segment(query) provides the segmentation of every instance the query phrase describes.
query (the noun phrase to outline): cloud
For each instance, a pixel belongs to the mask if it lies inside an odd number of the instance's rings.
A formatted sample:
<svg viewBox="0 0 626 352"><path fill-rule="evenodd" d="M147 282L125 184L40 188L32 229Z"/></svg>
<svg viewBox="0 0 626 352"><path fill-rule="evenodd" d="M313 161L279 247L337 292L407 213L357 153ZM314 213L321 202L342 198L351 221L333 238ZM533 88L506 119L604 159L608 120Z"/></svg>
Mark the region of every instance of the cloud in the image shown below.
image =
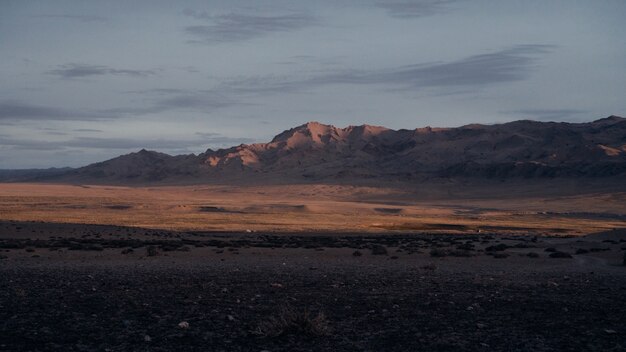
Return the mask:
<svg viewBox="0 0 626 352"><path fill-rule="evenodd" d="M46 72L49 74L55 75L66 79L79 78L91 76L112 75L118 76L141 77L151 76L157 73L153 70L144 70L122 69L117 69L100 65L93 65L73 63L68 63L70 64L61 65L56 69Z"/></svg>
<svg viewBox="0 0 626 352"><path fill-rule="evenodd" d="M450 10L450 5L458 1L459 0L415 0L411 1L388 1L376 3L376 6L386 10L389 15L393 17L406 19L409 18L415 18L429 16L444 13Z"/></svg>
<svg viewBox="0 0 626 352"><path fill-rule="evenodd" d="M105 119L115 117L111 115L100 112L73 110L47 106L29 104L11 100L6 100L4 101L0 101L0 121L11 120L92 120Z"/></svg>
<svg viewBox="0 0 626 352"><path fill-rule="evenodd" d="M297 30L310 26L316 23L316 19L310 15L306 14L268 15L264 16L258 15L248 15L232 13L228 14L212 16L205 12L200 13L189 9L184 11L185 15L192 17L196 19L210 22L210 24L189 26L185 27L185 32L190 35L196 38L190 42L209 43L213 43L243 41L264 36L270 33L277 32L285 32Z"/></svg>
<svg viewBox="0 0 626 352"><path fill-rule="evenodd" d="M408 90L417 90L429 88L437 88L454 89L486 86L523 80L529 77L535 67L539 57L552 51L556 46L548 45L531 44L517 46L490 53L476 55L453 61L417 64L385 69L369 71L350 69L338 70L301 78L273 76L250 77L241 79L223 82L222 91L231 91L237 93L278 93L291 92L325 85L338 84L369 85L380 85Z"/></svg>
<svg viewBox="0 0 626 352"><path fill-rule="evenodd" d="M143 107L127 107L107 109L103 112L114 115L141 115L165 112L175 110L190 110L204 112L208 112L234 105L248 105L232 97L226 96L214 90L202 90L170 89L153 89L130 92L147 96L151 103Z"/></svg>
<svg viewBox="0 0 626 352"><path fill-rule="evenodd" d="M149 102L143 106L117 107L107 109L95 110L66 109L56 107L31 104L10 100L0 101L0 119L5 125L7 121L46 120L55 120L62 121L66 120L83 121L114 119L160 113L176 110L197 111L206 113L222 108L235 105L251 105L210 90L191 90L157 89L144 91L134 91L137 93L149 95Z"/></svg>
<svg viewBox="0 0 626 352"><path fill-rule="evenodd" d="M216 133L211 133L197 132L196 135L199 139L203 141L203 144L210 145L231 146L250 143L253 143L255 140L248 138L236 138L224 136L220 134Z"/></svg>
<svg viewBox="0 0 626 352"><path fill-rule="evenodd" d="M478 86L523 80L529 77L538 55L545 54L551 51L555 47L550 45L521 45L515 47L491 53L477 55L446 63L438 63L406 66L393 70L354 77L357 81L379 83L392 83L412 88L454 86Z"/></svg>
<svg viewBox="0 0 626 352"><path fill-rule="evenodd" d="M107 18L99 16L91 15L77 15L63 14L61 15L38 15L32 17L41 18L58 19L71 20L78 21L86 23L97 22L104 22L108 20Z"/></svg>
<svg viewBox="0 0 626 352"><path fill-rule="evenodd" d="M501 112L506 114L521 115L527 116L537 120L546 121L555 121L572 120L574 116L582 114L589 113L590 112L586 110L568 109L520 109L522 110L505 111Z"/></svg>
<svg viewBox="0 0 626 352"><path fill-rule="evenodd" d="M87 137L79 137L63 141L50 141L26 139L8 138L4 138L0 139L0 147L10 147L21 150L44 150L48 151L59 150L64 150L70 148L86 149L131 150L145 149L164 150L182 150L201 149L207 146L229 146L252 142L254 140L247 138L241 138L229 137L216 133L197 133L193 137L185 139L152 139L130 138L109 138Z"/></svg>
<svg viewBox="0 0 626 352"><path fill-rule="evenodd" d="M84 128L80 129L75 129L72 131L79 132L88 132L99 133L104 132L103 130L95 129L87 129Z"/></svg>

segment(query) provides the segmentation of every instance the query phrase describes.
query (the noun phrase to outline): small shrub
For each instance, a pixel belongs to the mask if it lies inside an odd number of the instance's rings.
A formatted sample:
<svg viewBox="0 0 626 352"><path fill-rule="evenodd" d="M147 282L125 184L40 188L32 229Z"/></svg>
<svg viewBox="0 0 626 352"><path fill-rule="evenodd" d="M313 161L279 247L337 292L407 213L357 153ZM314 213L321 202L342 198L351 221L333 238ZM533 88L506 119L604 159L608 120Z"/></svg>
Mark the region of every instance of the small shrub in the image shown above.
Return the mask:
<svg viewBox="0 0 626 352"><path fill-rule="evenodd" d="M362 252L358 251L360 250L356 250L351 254L356 257L362 256Z"/></svg>
<svg viewBox="0 0 626 352"><path fill-rule="evenodd" d="M430 264L425 265L421 267L422 269L430 271L433 271L437 269L437 267L434 263L430 263Z"/></svg>
<svg viewBox="0 0 626 352"><path fill-rule="evenodd" d="M556 252L556 248L552 247L548 247L550 248L546 248L545 251L546 252Z"/></svg>
<svg viewBox="0 0 626 352"><path fill-rule="evenodd" d="M499 244L497 245L490 246L485 248L485 251L490 252L503 251L511 247L505 244Z"/></svg>
<svg viewBox="0 0 626 352"><path fill-rule="evenodd" d="M123 249L121 252L121 254L131 254L135 251L131 248L125 248L127 249Z"/></svg>
<svg viewBox="0 0 626 352"><path fill-rule="evenodd" d="M149 256L150 257L158 255L158 251L156 247L154 246L149 246L146 248L147 256Z"/></svg>
<svg viewBox="0 0 626 352"><path fill-rule="evenodd" d="M574 253L578 255L580 254L584 254L589 253L589 250L581 248L580 248Z"/></svg>
<svg viewBox="0 0 626 352"><path fill-rule="evenodd" d="M539 254L534 252L530 252L525 256L532 258L538 258L539 256Z"/></svg>
<svg viewBox="0 0 626 352"><path fill-rule="evenodd" d="M474 250L475 247L474 244L468 243L467 243L457 246L457 249L460 250L465 250L469 251L470 250Z"/></svg>
<svg viewBox="0 0 626 352"><path fill-rule="evenodd" d="M466 250L453 250L455 251L450 251L449 254L450 256L459 257L472 257L473 255L470 251Z"/></svg>
<svg viewBox="0 0 626 352"><path fill-rule="evenodd" d="M439 248L435 248L430 251L430 256L435 257L445 257L450 253L445 249Z"/></svg>
<svg viewBox="0 0 626 352"><path fill-rule="evenodd" d="M503 259L509 257L509 254L504 252L498 252L493 254L493 257L499 259Z"/></svg>
<svg viewBox="0 0 626 352"><path fill-rule="evenodd" d="M373 245L371 249L371 254L374 255L388 255L388 253L387 248L381 245Z"/></svg>
<svg viewBox="0 0 626 352"><path fill-rule="evenodd" d="M572 255L568 253L564 252L556 251L549 255L550 258L572 258Z"/></svg>
<svg viewBox="0 0 626 352"><path fill-rule="evenodd" d="M320 312L314 315L306 309L301 311L290 307L281 307L277 314L258 324L257 328L252 333L262 337L276 337L290 334L312 336L325 336L329 334L330 330L328 321L324 313Z"/></svg>

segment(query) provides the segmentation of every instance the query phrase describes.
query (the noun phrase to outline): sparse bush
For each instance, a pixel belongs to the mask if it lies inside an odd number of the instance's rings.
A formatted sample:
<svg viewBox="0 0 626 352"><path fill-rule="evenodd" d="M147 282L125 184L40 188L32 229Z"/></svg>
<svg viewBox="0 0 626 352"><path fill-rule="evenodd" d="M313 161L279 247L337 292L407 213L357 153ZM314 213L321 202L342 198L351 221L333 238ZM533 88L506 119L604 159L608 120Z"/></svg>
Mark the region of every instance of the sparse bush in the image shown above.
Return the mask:
<svg viewBox="0 0 626 352"><path fill-rule="evenodd" d="M362 252L358 251L360 250L356 250L351 254L356 257L362 256Z"/></svg>
<svg viewBox="0 0 626 352"><path fill-rule="evenodd" d="M589 250L581 248L580 248L574 253L578 255L580 254L584 254L589 253Z"/></svg>
<svg viewBox="0 0 626 352"><path fill-rule="evenodd" d="M472 252L471 252L467 250L453 250L455 251L450 251L449 254L450 256L459 257L471 257L473 256Z"/></svg>
<svg viewBox="0 0 626 352"><path fill-rule="evenodd" d="M131 248L125 248L127 249L123 249L121 252L121 254L131 254L135 251Z"/></svg>
<svg viewBox="0 0 626 352"><path fill-rule="evenodd" d="M493 254L493 257L499 259L503 259L509 257L509 254L504 252L497 252Z"/></svg>
<svg viewBox="0 0 626 352"><path fill-rule="evenodd" d="M146 248L147 256L149 256L150 257L158 255L158 251L156 247L157 246L149 246Z"/></svg>
<svg viewBox="0 0 626 352"><path fill-rule="evenodd" d="M449 254L448 250L440 248L435 248L430 251L430 256L435 257L445 257Z"/></svg>
<svg viewBox="0 0 626 352"><path fill-rule="evenodd" d="M546 248L545 251L546 252L556 252L556 248L552 247L548 247L550 248Z"/></svg>
<svg viewBox="0 0 626 352"><path fill-rule="evenodd" d="M485 251L490 252L503 251L511 247L505 244L496 244L498 245L490 246L485 248Z"/></svg>
<svg viewBox="0 0 626 352"><path fill-rule="evenodd" d="M290 334L298 335L317 336L324 336L329 334L330 330L328 321L324 313L320 312L314 315L309 310L305 309L301 311L290 307L281 307L276 315L272 316L266 320L259 323L257 327L253 332L256 335L263 337L275 337Z"/></svg>
<svg viewBox="0 0 626 352"><path fill-rule="evenodd" d="M374 255L388 255L388 252L386 247L381 245L373 245L371 248L371 254Z"/></svg>
<svg viewBox="0 0 626 352"><path fill-rule="evenodd" d="M457 249L460 250L464 250L468 251L470 250L474 250L475 246L473 244L469 243L467 243L457 246Z"/></svg>
<svg viewBox="0 0 626 352"><path fill-rule="evenodd" d="M525 256L532 258L538 258L539 256L539 254L534 252L530 252Z"/></svg>
<svg viewBox="0 0 626 352"><path fill-rule="evenodd" d="M437 269L437 266L433 263L431 263L421 267L422 269L430 271L433 271Z"/></svg>
<svg viewBox="0 0 626 352"><path fill-rule="evenodd" d="M556 251L549 255L551 259L552 258L572 258L572 255L568 253L564 252Z"/></svg>

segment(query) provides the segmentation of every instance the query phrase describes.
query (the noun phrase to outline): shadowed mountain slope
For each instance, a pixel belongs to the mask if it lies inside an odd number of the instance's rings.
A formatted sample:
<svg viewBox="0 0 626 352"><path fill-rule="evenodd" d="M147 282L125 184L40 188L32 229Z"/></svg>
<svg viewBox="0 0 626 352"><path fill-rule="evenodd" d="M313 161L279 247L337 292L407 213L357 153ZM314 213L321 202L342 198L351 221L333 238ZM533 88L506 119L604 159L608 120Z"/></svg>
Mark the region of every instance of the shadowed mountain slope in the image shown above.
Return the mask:
<svg viewBox="0 0 626 352"><path fill-rule="evenodd" d="M244 144L226 149L210 150L198 155L171 156L166 154L143 150L73 170L55 177L59 180L128 181L148 182L163 181L175 181L201 182L215 180L250 180L268 178L282 180L374 179L378 178L410 180L425 177L532 178L555 177L602 177L626 175L626 119L614 115L606 118L587 123L566 123L521 121L492 125L473 124L456 128L420 128L413 130L396 130L367 125L340 128L315 122L311 122L280 133L268 143Z"/></svg>

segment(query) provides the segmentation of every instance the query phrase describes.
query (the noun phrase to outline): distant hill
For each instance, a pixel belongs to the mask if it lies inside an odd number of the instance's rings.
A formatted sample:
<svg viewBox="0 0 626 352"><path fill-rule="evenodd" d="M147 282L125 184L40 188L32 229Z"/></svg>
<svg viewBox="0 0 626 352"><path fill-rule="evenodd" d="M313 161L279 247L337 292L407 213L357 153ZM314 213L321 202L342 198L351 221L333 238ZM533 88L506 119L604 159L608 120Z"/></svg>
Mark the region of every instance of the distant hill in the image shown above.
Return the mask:
<svg viewBox="0 0 626 352"><path fill-rule="evenodd" d="M64 168L33 169L20 169L16 170L6 169L0 169L0 182L28 181L35 181L44 180L48 179L52 177L66 175L70 171L74 169L66 167Z"/></svg>
<svg viewBox="0 0 626 352"><path fill-rule="evenodd" d="M340 128L315 122L310 122L280 133L270 143L244 144L226 149L208 150L202 154L173 156L152 151L143 150L91 165L51 175L47 179L61 181L96 182L218 182L269 180L311 181L363 179L408 180L424 178L479 178L496 179L519 178L553 178L606 177L626 175L626 119L616 116L606 118L587 123L568 123L521 121L491 125L474 124L455 128L420 128L412 130L394 130L378 126L363 125Z"/></svg>

